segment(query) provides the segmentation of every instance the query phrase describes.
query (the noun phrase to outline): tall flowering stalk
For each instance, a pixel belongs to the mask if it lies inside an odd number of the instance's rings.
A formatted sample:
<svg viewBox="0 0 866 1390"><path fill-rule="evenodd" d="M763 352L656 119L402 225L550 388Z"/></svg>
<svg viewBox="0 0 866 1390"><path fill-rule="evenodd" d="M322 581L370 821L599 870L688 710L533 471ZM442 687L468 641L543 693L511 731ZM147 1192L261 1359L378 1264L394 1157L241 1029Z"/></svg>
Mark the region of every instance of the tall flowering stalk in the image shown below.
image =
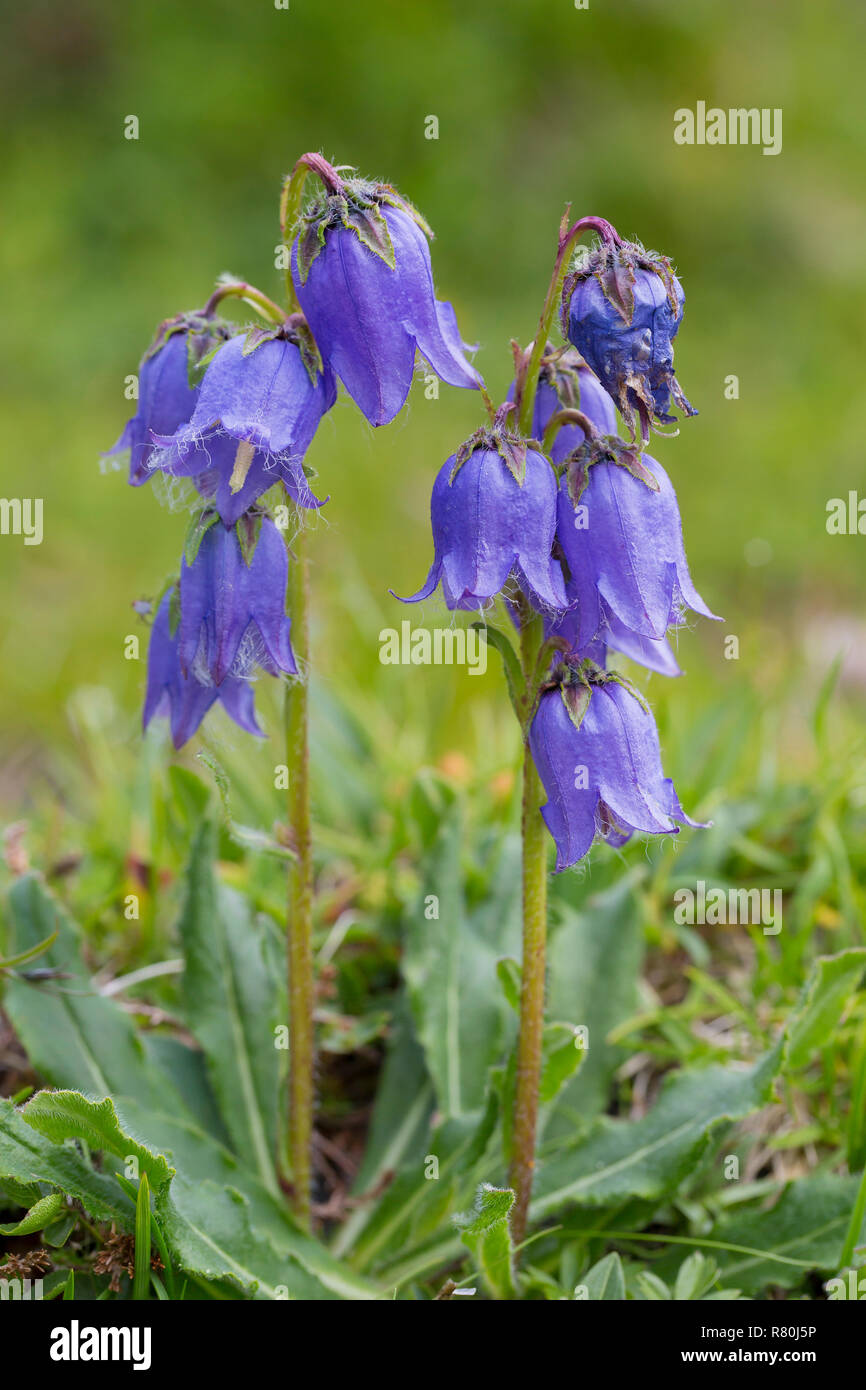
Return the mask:
<svg viewBox="0 0 866 1390"><path fill-rule="evenodd" d="M309 1226L312 1206L311 1157L314 1093L313 864L308 726L309 628L310 585L304 512L323 505L310 488L303 460L322 418L336 401L339 380L373 426L389 423L406 403L419 350L435 373L452 385L480 389L483 382L467 360L452 307L435 297L425 221L394 188L340 172L316 153L304 154L284 182L279 216L286 257L285 307L246 281L222 281L202 308L163 322L140 367L138 408L111 453L129 455L129 483L139 487L157 472L190 479L202 500L191 521L178 577L157 604L150 643L143 723L166 715L176 749L187 743L217 700L244 731L260 736L252 685L260 671L286 679L285 732L289 781L287 811L289 848L287 933L290 1063L287 1165L295 1212L302 1225ZM243 328L224 319L219 311L227 299L237 299L255 311L259 321ZM277 484L293 524L280 537L268 499ZM305 183L312 172L322 191L304 205Z"/></svg>
<svg viewBox="0 0 866 1390"><path fill-rule="evenodd" d="M525 1234L533 1180L543 1043L547 918L547 829L555 842L557 872L585 857L597 836L619 847L636 832L663 836L695 823L683 812L672 782L663 775L656 722L642 697L627 679L609 666L609 652L620 652L653 671L679 674L666 634L683 622L687 608L713 618L692 584L684 552L676 495L664 469L643 451L653 428L671 420L670 403L694 415L673 373L673 342L683 315L684 292L667 259L624 241L604 218L586 217L560 227L556 259L534 340L525 350L514 344L515 377L505 404L446 461L434 484L431 508L434 556L426 582L407 602L427 598L439 584L448 608L485 610L500 597L517 631L516 648L506 629L485 624L489 638L501 652L523 740L522 837L523 956L510 1177L516 1196L511 1225L516 1242ZM577 240L589 231L598 237L594 251L574 257ZM557 348L551 341L558 315L567 343ZM617 434L615 405L628 429L628 439Z"/></svg>

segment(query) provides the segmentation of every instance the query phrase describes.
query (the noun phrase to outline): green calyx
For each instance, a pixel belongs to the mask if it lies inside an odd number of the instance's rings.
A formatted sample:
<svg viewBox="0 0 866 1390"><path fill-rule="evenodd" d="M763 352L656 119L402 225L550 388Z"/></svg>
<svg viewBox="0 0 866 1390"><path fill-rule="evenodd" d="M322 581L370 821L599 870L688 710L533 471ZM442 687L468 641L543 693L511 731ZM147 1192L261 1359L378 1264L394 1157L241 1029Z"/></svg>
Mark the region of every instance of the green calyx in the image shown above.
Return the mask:
<svg viewBox="0 0 866 1390"><path fill-rule="evenodd" d="M525 480L527 451L531 444L540 449L535 441L527 440L507 428L506 421L514 406L510 403L498 411L492 425L478 428L457 450L449 479L449 486L453 483L460 470L477 449L497 453L518 484L522 486Z"/></svg>
<svg viewBox="0 0 866 1390"><path fill-rule="evenodd" d="M235 530L242 555L247 567L251 565L267 509L256 504L241 516L235 526ZM183 557L187 566L193 565L205 536L215 524L220 523L219 513L215 507L208 505L192 518L184 541Z"/></svg>
<svg viewBox="0 0 866 1390"><path fill-rule="evenodd" d="M587 366L582 356L574 347L556 349L552 344L548 343L541 361L539 372L539 383L547 385L553 389L561 406L566 409L579 409L581 398L579 369Z"/></svg>
<svg viewBox="0 0 866 1390"><path fill-rule="evenodd" d="M264 344L271 341L289 341L298 348L304 365L314 387L323 368L320 352L303 314L295 313L285 323L272 326L254 325L247 329L241 356L247 357ZM220 345L210 353L204 363L206 367Z"/></svg>
<svg viewBox="0 0 866 1390"><path fill-rule="evenodd" d="M189 524L183 547L183 557L186 564L190 566L194 563L205 535L219 519L218 511L214 508L209 506L193 516Z"/></svg>
<svg viewBox="0 0 866 1390"><path fill-rule="evenodd" d="M220 317L206 315L199 310L180 314L162 323L144 356L144 361L152 358L163 348L171 337L178 333L185 333L187 345L187 372L189 385L193 389L199 385L207 365L215 353L231 335L233 330L230 324Z"/></svg>
<svg viewBox="0 0 866 1390"><path fill-rule="evenodd" d="M678 308L674 269L669 259L654 251L648 251L639 243L624 242L620 245L603 240L588 254L579 254L574 267L564 279L560 306L563 335L567 336L569 304L576 285L592 276L596 279L605 297L627 325L631 323L634 315L634 295L635 273L637 269L655 273L662 280L671 310L676 315Z"/></svg>
<svg viewBox="0 0 866 1390"><path fill-rule="evenodd" d="M618 672L605 670L590 658L581 659L568 658L557 665L543 689L559 689L564 706L575 728L579 731L589 706L594 688L611 684L621 685L649 714L649 707L640 692L631 681Z"/></svg>
<svg viewBox="0 0 866 1390"><path fill-rule="evenodd" d="M236 526L236 532L241 552L248 569L252 562L258 542L265 514L264 510L258 507L253 507L240 518Z"/></svg>
<svg viewBox="0 0 866 1390"><path fill-rule="evenodd" d="M652 491L660 492L659 483L651 470L644 462L640 447L633 441L627 441L616 435L599 435L580 444L566 460L564 465L570 499L576 509L589 481L589 469L597 463L609 463L623 468Z"/></svg>
<svg viewBox="0 0 866 1390"><path fill-rule="evenodd" d="M324 246L326 234L330 229L340 226L354 233L368 250L379 257L392 270L396 265L395 252L386 220L382 211L382 204L399 209L412 218L427 236L432 237L432 231L420 213L391 186L359 178L344 181L343 192L329 192L318 198L300 218L297 226L298 250L298 265L301 283L305 283L314 260Z"/></svg>

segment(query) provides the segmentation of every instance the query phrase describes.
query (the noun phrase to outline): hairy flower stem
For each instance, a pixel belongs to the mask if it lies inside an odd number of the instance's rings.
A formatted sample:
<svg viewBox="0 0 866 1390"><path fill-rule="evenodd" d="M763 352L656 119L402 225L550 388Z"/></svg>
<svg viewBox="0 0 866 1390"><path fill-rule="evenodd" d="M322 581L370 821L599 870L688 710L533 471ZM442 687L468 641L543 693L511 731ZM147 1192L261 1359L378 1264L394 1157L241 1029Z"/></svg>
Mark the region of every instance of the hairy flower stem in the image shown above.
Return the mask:
<svg viewBox="0 0 866 1390"><path fill-rule="evenodd" d="M202 311L205 317L210 317L222 301L229 297L238 297L257 309L266 319L275 324L284 322L287 317L283 310L261 291L246 282L227 281L218 285Z"/></svg>
<svg viewBox="0 0 866 1390"><path fill-rule="evenodd" d="M345 186L336 169L320 155L309 151L297 160L290 175L284 179L279 210L280 229L283 243L289 249L300 213L307 176L311 173L316 174L330 194L341 194L345 192ZM299 307L289 262L285 274L286 291L290 311L296 311Z"/></svg>
<svg viewBox="0 0 866 1390"><path fill-rule="evenodd" d="M569 228L565 217L561 226L556 259L547 293L539 320L538 330L530 350L525 354L516 378L515 395L518 413L518 432L526 438L531 434L534 404L539 370L557 310L564 280L568 270L570 255L575 243L585 231L596 231L603 240L621 244L621 239L615 229L604 219L593 216L587 216L580 219Z"/></svg>
<svg viewBox="0 0 866 1390"><path fill-rule="evenodd" d="M547 837L540 811L543 792L529 746L527 722L524 747L522 815L522 903L523 929L522 976L510 1185L515 1189L516 1199L511 1218L512 1236L517 1245L524 1239L534 1172L539 1083L541 1073L545 986L547 895ZM520 652L528 714L534 695L537 661L543 638L543 620L524 603L521 615Z"/></svg>
<svg viewBox="0 0 866 1390"><path fill-rule="evenodd" d="M311 1147L314 1089L314 1059L312 923L313 887L308 734L309 612L309 580L305 533L302 527L294 540L288 587L292 642L300 676L287 682L285 700L286 757L289 771L288 828L294 856L289 865L287 939L290 1055L288 1148L295 1215L304 1230L310 1227L311 1179Z"/></svg>

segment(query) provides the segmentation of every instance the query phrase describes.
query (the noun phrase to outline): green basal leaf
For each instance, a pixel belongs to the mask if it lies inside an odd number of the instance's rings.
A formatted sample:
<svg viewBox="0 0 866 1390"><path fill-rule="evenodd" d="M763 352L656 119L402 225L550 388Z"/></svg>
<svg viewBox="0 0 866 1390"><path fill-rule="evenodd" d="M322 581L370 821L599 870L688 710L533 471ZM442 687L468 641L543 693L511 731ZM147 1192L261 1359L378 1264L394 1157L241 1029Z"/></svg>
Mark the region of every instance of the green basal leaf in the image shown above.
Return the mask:
<svg viewBox="0 0 866 1390"><path fill-rule="evenodd" d="M78 1223L77 1212L70 1215L63 1215L44 1229L42 1238L44 1244L53 1248L62 1248Z"/></svg>
<svg viewBox="0 0 866 1390"><path fill-rule="evenodd" d="M66 1200L63 1193L55 1192L39 1199L19 1222L0 1225L0 1234L8 1236L21 1236L41 1231L52 1223L65 1208Z"/></svg>
<svg viewBox="0 0 866 1390"><path fill-rule="evenodd" d="M781 1044L749 1069L715 1066L678 1073L663 1089L659 1099L647 1116L637 1121L599 1120L569 1149L540 1166L530 1213L537 1220L572 1206L599 1207L637 1198L655 1202L671 1191L707 1157L713 1145L731 1125L767 1101L781 1060Z"/></svg>
<svg viewBox="0 0 866 1390"><path fill-rule="evenodd" d="M580 1044L580 1039L574 1026L561 1022L548 1022L544 1024L542 1068L539 1090L539 1104L547 1105L555 1101L563 1088L576 1073L586 1055Z"/></svg>
<svg viewBox="0 0 866 1390"><path fill-rule="evenodd" d="M422 1046L442 1114L451 1117L475 1110L485 1102L488 1069L506 1055L515 1030L515 1020L497 982L497 963L504 953L520 950L519 899L520 859L517 841L505 837L492 849L487 869L489 884L487 896L473 911L468 910L463 884L464 825L459 804L446 816L428 854L424 882L416 906L406 917L404 969L417 1035Z"/></svg>
<svg viewBox="0 0 866 1390"><path fill-rule="evenodd" d="M36 1183L20 1183L5 1175L0 1182L0 1195L6 1197L12 1204L25 1208L29 1208L39 1201L44 1194Z"/></svg>
<svg viewBox="0 0 866 1390"><path fill-rule="evenodd" d="M6 983L4 1006L35 1070L53 1086L100 1096L130 1096L142 1102L147 1108L185 1115L189 1113L181 1093L163 1071L149 1059L132 1019L114 1000L100 995L93 986L81 952L81 930L36 874L28 874L17 880L9 895L10 946L18 954L53 936L52 944L41 952L45 965L65 976L55 990L35 988L14 976Z"/></svg>
<svg viewBox="0 0 866 1390"><path fill-rule="evenodd" d="M759 1294L771 1286L790 1290L801 1285L811 1271L824 1276L835 1276L841 1271L840 1259L859 1184L858 1176L844 1177L831 1173L815 1173L790 1182L771 1205L753 1206L723 1215L707 1234L713 1245L711 1252L726 1285L733 1284L747 1296ZM673 1256L666 1256L658 1269L663 1278L674 1265ZM866 1219L856 1242L861 1245L866 1241Z"/></svg>
<svg viewBox="0 0 866 1390"><path fill-rule="evenodd" d="M549 945L548 1012L553 1018L562 1018L586 1030L587 1044L579 1070L561 1091L548 1116L541 1116L544 1136L566 1136L607 1107L615 1071L624 1058L623 1049L607 1041L610 1032L633 1013L637 997L637 981L643 957L642 904L635 887L641 870L606 887L594 876L583 892L579 907L557 901L554 907L555 917Z"/></svg>
<svg viewBox="0 0 866 1390"><path fill-rule="evenodd" d="M115 1222L122 1230L131 1231L134 1219L134 1209L109 1174L95 1171L75 1147L54 1142L35 1131L9 1101L0 1100L0 1178L6 1186L9 1182L27 1184L34 1182L47 1183L69 1197L77 1200L94 1219Z"/></svg>
<svg viewBox="0 0 866 1390"><path fill-rule="evenodd" d="M44 940L12 957L0 959L0 972L17 967L38 957L50 948L58 937L56 931Z"/></svg>
<svg viewBox="0 0 866 1390"><path fill-rule="evenodd" d="M169 1181L174 1171L161 1154L154 1153L123 1131L110 1096L97 1103L74 1091L40 1091L20 1110L21 1117L36 1131L58 1145L70 1139L82 1139L92 1151L112 1153L126 1164L133 1160L138 1172L149 1177L154 1189L158 1191Z"/></svg>
<svg viewBox="0 0 866 1390"><path fill-rule="evenodd" d="M247 1198L239 1191L207 1181L192 1183L179 1175L158 1200L156 1212L168 1247L179 1268L213 1281L226 1281L259 1299L370 1301L383 1296L378 1288L335 1260L322 1245L297 1231L282 1204L273 1204L267 1217L253 1213Z"/></svg>
<svg viewBox="0 0 866 1390"><path fill-rule="evenodd" d="M522 970L518 961L512 957L504 957L497 962L497 975L509 1004L515 1012L519 1014L521 988Z"/></svg>
<svg viewBox="0 0 866 1390"><path fill-rule="evenodd" d="M621 1259L618 1253L612 1252L593 1265L579 1285L581 1296L587 1301L626 1301L625 1281Z"/></svg>
<svg viewBox="0 0 866 1390"><path fill-rule="evenodd" d="M488 1290L495 1299L515 1299L517 1295L513 1266L514 1255L510 1233L509 1216L515 1200L515 1193L509 1188L497 1188L485 1183L479 1188L473 1210L454 1218L463 1242L472 1254Z"/></svg>
<svg viewBox="0 0 866 1390"><path fill-rule="evenodd" d="M255 917L249 904L238 893L216 882L214 863L216 840L213 826L205 822L194 841L187 870L185 903L179 927L186 963L182 984L186 1016L190 1029L205 1052L210 1082L233 1147L272 1193L279 1192L275 1166L286 1050L276 1047L277 1028L286 1021L279 946L269 922Z"/></svg>
<svg viewBox="0 0 866 1390"><path fill-rule="evenodd" d="M858 988L866 965L866 948L853 947L833 956L819 957L813 966L788 1028L785 1061L786 1069L797 1070L815 1059L823 1046L828 1043Z"/></svg>

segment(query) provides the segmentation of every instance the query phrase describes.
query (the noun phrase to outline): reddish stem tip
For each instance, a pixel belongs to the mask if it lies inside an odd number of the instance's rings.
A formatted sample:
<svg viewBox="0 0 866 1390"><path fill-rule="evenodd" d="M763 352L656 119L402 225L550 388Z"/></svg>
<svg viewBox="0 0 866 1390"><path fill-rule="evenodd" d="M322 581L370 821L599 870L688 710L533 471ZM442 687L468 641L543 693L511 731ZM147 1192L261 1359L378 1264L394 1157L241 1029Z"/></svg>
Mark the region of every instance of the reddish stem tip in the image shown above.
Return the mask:
<svg viewBox="0 0 866 1390"><path fill-rule="evenodd" d="M341 195L345 193L345 185L337 171L322 155L315 152L308 152L300 157L295 167L303 165L318 176L330 192Z"/></svg>

